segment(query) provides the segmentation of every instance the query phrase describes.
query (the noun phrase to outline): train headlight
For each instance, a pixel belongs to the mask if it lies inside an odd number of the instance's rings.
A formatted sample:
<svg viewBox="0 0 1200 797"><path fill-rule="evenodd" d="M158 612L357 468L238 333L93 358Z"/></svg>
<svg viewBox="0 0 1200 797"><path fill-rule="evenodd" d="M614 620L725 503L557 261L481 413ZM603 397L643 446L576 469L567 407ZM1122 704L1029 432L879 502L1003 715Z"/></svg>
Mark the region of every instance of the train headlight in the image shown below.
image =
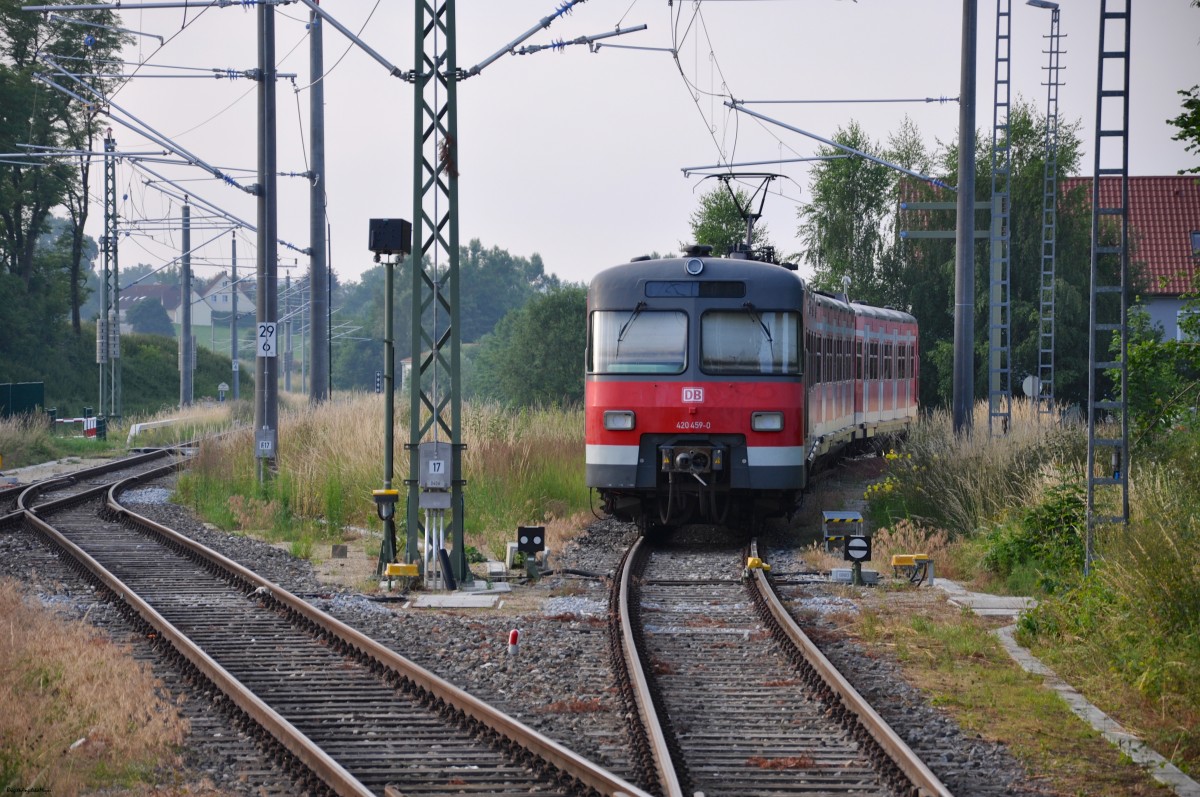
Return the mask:
<svg viewBox="0 0 1200 797"><path fill-rule="evenodd" d="M604 429L611 431L628 431L633 429L635 425L635 414L631 411L606 411L604 414Z"/></svg>
<svg viewBox="0 0 1200 797"><path fill-rule="evenodd" d="M783 429L783 412L753 412L751 420L751 427L754 431L761 432L777 432Z"/></svg>

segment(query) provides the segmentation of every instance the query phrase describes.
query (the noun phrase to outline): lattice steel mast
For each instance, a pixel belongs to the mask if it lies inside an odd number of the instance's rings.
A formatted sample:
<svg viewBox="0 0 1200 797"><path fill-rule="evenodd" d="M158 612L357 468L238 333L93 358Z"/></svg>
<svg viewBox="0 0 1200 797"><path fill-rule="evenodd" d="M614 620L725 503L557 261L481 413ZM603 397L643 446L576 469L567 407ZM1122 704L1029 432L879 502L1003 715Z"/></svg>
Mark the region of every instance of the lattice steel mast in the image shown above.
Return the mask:
<svg viewBox="0 0 1200 797"><path fill-rule="evenodd" d="M1060 9L1056 3L1034 3L1029 4L1049 9L1051 13L1051 25L1048 40L1048 66L1042 68L1046 70L1047 101L1044 162L1041 266L1039 304L1039 356L1036 391L1034 395L1038 419L1053 419L1055 411L1054 401L1055 355L1055 292L1056 270L1057 196L1058 105L1061 63Z"/></svg>
<svg viewBox="0 0 1200 797"><path fill-rule="evenodd" d="M1101 0L1092 201L1091 275L1089 334L1087 482L1085 573L1091 570L1096 526L1127 523L1129 515L1128 469L1129 459L1127 398L1128 220L1129 199L1128 184L1130 39L1132 0ZM1115 396L1105 393L1105 371L1116 372ZM1109 179L1117 190L1103 191L1104 177ZM1108 462L1097 456L1098 451L1108 451Z"/></svg>
<svg viewBox="0 0 1200 797"><path fill-rule="evenodd" d="M409 444L406 562L421 560L416 541L424 529L417 478L420 467L419 445L427 440L450 443L450 528L452 573L460 581L470 578L465 555L460 382L458 188L457 145L457 82L465 76L457 70L454 0L417 0L415 12L414 133L414 181L412 235L412 312Z"/></svg>
<svg viewBox="0 0 1200 797"><path fill-rule="evenodd" d="M107 132L105 141L104 178L105 231L103 237L106 241L105 252L105 272L111 280L111 310L105 307L105 316L109 319L108 342L108 356L110 361L111 397L108 416L119 419L122 415L122 385L120 339L120 298L118 249L119 251L115 141L110 128Z"/></svg>
<svg viewBox="0 0 1200 797"><path fill-rule="evenodd" d="M993 131L991 169L992 179L990 242L989 323L989 433L993 435L1007 433L1011 418L1010 278L1011 137L1009 125L1011 78L1011 0L997 0Z"/></svg>

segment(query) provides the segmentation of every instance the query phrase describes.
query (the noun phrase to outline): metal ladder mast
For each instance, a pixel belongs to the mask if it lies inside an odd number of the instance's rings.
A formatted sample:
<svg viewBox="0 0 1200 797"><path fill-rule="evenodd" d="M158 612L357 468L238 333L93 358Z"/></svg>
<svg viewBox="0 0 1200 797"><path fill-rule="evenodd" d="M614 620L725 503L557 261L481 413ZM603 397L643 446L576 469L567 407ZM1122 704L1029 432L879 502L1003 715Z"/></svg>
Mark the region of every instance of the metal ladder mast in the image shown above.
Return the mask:
<svg viewBox="0 0 1200 797"><path fill-rule="evenodd" d="M1128 183L1130 38L1132 0L1101 0L1092 214L1089 332L1087 482L1085 572L1089 572L1094 556L1095 528L1105 525L1129 522L1127 381L1128 221L1129 198ZM1106 371L1116 371L1115 395L1105 392ZM1104 178L1115 184L1116 191L1101 191Z"/></svg>
<svg viewBox="0 0 1200 797"><path fill-rule="evenodd" d="M1057 196L1058 110L1061 62L1060 10L1054 7L1051 11L1051 30L1047 37L1049 44L1046 72L1047 100L1043 192L1041 272L1040 289L1038 382L1035 396L1037 419L1052 420L1055 412L1054 402L1055 294L1056 266Z"/></svg>
<svg viewBox="0 0 1200 797"><path fill-rule="evenodd" d="M110 320L109 339L109 355L111 366L111 385L112 395L108 417L122 418L122 385L120 335L120 320L119 251L115 143L110 130L105 141L105 170L104 191L106 236L109 240L108 253L110 259L112 316Z"/></svg>
<svg viewBox="0 0 1200 797"><path fill-rule="evenodd" d="M456 67L455 0L417 0L415 5L414 138L414 183L412 237L412 320L411 351L413 366L410 384L409 461L406 549L405 562L421 561L417 540L424 528L419 501L419 445L429 436L451 444L451 519L450 528L452 572L457 580L469 579L464 543L460 371L458 183L457 152L457 83L463 76Z"/></svg>
<svg viewBox="0 0 1200 797"><path fill-rule="evenodd" d="M101 296L99 317L96 324L97 346L97 360L100 372L100 392L96 415L108 417L121 417L121 387L119 315L119 284L117 224L115 142L109 129L104 140L104 176L103 191L104 213L104 231L100 239L102 259Z"/></svg>
<svg viewBox="0 0 1200 797"><path fill-rule="evenodd" d="M1011 418L1010 278L1010 264L1011 142L1009 124L1011 78L1011 0L997 0L993 131L992 152L992 199L990 238L989 328L989 435L1007 434Z"/></svg>

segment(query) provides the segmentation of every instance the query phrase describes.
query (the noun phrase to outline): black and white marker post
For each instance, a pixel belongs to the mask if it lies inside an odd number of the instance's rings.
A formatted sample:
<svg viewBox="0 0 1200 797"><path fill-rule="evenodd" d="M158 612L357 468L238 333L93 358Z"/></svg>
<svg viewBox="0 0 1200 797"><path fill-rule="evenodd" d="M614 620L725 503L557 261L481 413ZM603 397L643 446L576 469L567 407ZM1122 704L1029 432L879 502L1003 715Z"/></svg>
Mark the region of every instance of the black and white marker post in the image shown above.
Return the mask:
<svg viewBox="0 0 1200 797"><path fill-rule="evenodd" d="M871 560L871 539L867 536L848 536L845 541L844 550L844 559L852 563L852 586L863 586L862 571L862 562Z"/></svg>

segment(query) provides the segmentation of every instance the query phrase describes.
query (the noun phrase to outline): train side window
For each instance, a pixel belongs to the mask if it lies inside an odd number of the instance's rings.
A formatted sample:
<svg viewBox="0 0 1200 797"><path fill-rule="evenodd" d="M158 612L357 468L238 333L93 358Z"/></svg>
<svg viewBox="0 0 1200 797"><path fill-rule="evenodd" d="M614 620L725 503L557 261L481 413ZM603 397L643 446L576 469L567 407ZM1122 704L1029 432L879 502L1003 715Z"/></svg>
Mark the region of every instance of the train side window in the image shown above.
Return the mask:
<svg viewBox="0 0 1200 797"><path fill-rule="evenodd" d="M863 358L863 342L860 338L855 340L855 357L856 379L860 381L865 378Z"/></svg>
<svg viewBox="0 0 1200 797"><path fill-rule="evenodd" d="M893 344L889 342L884 344L883 363L883 379L890 380L893 378Z"/></svg>
<svg viewBox="0 0 1200 797"><path fill-rule="evenodd" d="M817 376L817 382L822 383L827 382L826 372L827 362L827 358L825 350L826 339L823 334L818 334L818 346L819 366Z"/></svg>
<svg viewBox="0 0 1200 797"><path fill-rule="evenodd" d="M687 331L687 315L681 311L652 311L639 308L616 311L597 311L592 314L591 336L592 340L590 370L594 373L681 373L686 369Z"/></svg>
<svg viewBox="0 0 1200 797"><path fill-rule="evenodd" d="M714 374L764 375L780 375L795 376L801 373L801 358L800 315L792 311L769 311L748 307L740 310L714 310L703 313L700 320L700 363L702 372Z"/></svg>

